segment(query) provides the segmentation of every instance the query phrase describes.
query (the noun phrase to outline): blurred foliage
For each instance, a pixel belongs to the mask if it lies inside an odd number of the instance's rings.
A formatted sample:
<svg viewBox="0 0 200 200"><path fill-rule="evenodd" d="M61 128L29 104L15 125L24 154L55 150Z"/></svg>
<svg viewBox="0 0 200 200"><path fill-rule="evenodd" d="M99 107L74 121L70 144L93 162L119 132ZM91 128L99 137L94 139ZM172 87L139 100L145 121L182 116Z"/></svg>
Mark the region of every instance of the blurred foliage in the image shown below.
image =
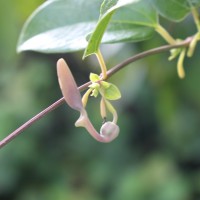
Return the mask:
<svg viewBox="0 0 200 200"><path fill-rule="evenodd" d="M152 56L132 64L112 77L112 82L120 87L122 94L122 99L115 103L119 113L119 124L121 128L120 137L110 144L102 144L97 142L82 129L73 127L78 115L65 105L60 107L32 126L0 151L0 200L7 200L84 200L134 200L198 200L200 196L200 102L199 84L200 64L199 55L200 49L199 46L193 58L186 60L185 67L187 76L183 81L178 78L176 72L176 63L167 61L168 53ZM27 120L61 97L61 93L57 81L55 66L56 60L62 56L67 60L79 85L87 81L90 72L99 73L96 60L92 57L82 61L82 53L57 55L45 55L29 52L18 55L15 52L18 36L24 20L43 0L28 1L22 0L14 1L8 0L0 2L0 61L0 138L4 137ZM104 45L102 51L109 66L116 64L128 57L144 50L164 44L162 39L157 35L152 39L143 43L120 45ZM165 23L165 27L175 36L183 38L194 33L194 26L189 19L177 25ZM90 99L88 107L89 113L97 127L99 122L99 99Z"/></svg>

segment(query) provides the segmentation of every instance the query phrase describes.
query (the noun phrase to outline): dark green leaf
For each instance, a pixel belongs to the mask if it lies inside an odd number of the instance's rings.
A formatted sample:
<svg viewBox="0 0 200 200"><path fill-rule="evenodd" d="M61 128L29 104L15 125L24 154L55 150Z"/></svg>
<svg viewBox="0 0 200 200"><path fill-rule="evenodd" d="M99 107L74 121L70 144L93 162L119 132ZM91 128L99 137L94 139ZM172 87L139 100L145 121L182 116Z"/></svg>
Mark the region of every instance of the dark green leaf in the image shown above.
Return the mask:
<svg viewBox="0 0 200 200"><path fill-rule="evenodd" d="M200 5L200 0L163 0L151 0L151 2L152 2L159 13L161 15L170 20L175 21L179 21L183 20L190 11L192 7L196 7Z"/></svg>
<svg viewBox="0 0 200 200"><path fill-rule="evenodd" d="M141 1L136 4L132 4L128 6L123 7L117 10L118 11L114 14L112 19L103 37L102 42L104 43L125 42L131 42L142 41L151 37L158 22L157 15L155 10L151 5L151 4L148 0L144 0L142 1Z"/></svg>
<svg viewBox="0 0 200 200"><path fill-rule="evenodd" d="M30 17L25 24L21 33L17 48L18 52L29 50L32 50L47 53L72 52L84 49L87 45L86 36L93 31L97 23L97 19L99 18L99 10L102 0L96 0L95 2L80 0L56 0L58 1L51 0L46 2L37 9ZM103 38L102 42L105 43L139 41L147 39L153 34L154 30L153 28L157 22L157 18L154 8L153 10L150 3L149 5L149 0L122 0L116 1L104 1L101 7L100 21L91 38L87 51L94 53L94 49L98 49L101 40L107 26L108 28ZM118 9L109 25L112 15L116 9Z"/></svg>
<svg viewBox="0 0 200 200"><path fill-rule="evenodd" d="M114 23L111 22L111 24L109 24L108 30L105 32L102 41L102 43L109 43L128 42L135 42L142 41L148 39L153 35L154 31L154 29L149 27L133 25L133 24Z"/></svg>

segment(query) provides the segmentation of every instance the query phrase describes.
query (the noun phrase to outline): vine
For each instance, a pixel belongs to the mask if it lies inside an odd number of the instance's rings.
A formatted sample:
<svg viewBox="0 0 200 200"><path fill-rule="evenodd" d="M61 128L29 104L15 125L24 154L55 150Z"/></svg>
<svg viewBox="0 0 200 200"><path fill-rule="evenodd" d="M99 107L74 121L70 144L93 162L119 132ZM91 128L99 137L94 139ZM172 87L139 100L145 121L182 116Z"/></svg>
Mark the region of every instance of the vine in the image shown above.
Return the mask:
<svg viewBox="0 0 200 200"><path fill-rule="evenodd" d="M32 118L6 137L0 143L0 149L7 144L31 125L65 102L73 109L81 113L75 124L76 127L83 127L97 140L101 142L110 142L118 136L119 132L119 128L117 124L118 118L117 112L111 101L121 99L121 94L117 86L107 81L107 79L131 63L148 56L170 50L169 61L177 58L177 71L178 75L181 79L185 77L184 64L184 60L186 56L191 57L194 53L196 46L200 39L200 19L198 9L200 5L200 1L183 0L184 7L181 3L174 4L174 0L165 1L165 2L154 0L125 0L121 1L105 0L103 2L99 0L93 5L87 1L80 0L84 8L77 6L73 0L63 0L61 1L47 1L31 15L25 24L19 39L18 48L18 52L31 50L48 53L68 52L84 50L83 58L92 54L96 55L101 71L99 75L91 73L89 77L90 81L78 87L70 70L67 64L63 59L59 59L57 63L57 72L59 83L63 97ZM169 44L140 53L107 70L105 62L100 50L100 43L112 43L128 41L131 42L142 41L150 38L155 31ZM182 20L191 12L196 29L196 34L183 40L179 38L175 39L159 22L159 14L172 21L177 22ZM100 95L100 112L103 123L99 134L93 126L88 116L86 109L88 101L90 96L96 97ZM52 22L46 25L46 30L44 30L43 24L40 24L40 20L45 21ZM113 116L110 122L107 116L108 111ZM128 16L121 8L123 8L127 11L131 11ZM80 92L86 90L82 98ZM62 35L61 37L55 38L55 34ZM67 6L71 8L66 14ZM96 13L99 13L100 7L100 15L98 19ZM60 13L56 12L58 7L60 8ZM43 39L49 37L50 42ZM33 34L33 26L36 30ZM94 21L97 23L94 27ZM83 14L85 18L82 20ZM128 34L124 33L128 30ZM64 18L65 14L68 17ZM88 41L85 41L86 37Z"/></svg>
<svg viewBox="0 0 200 200"><path fill-rule="evenodd" d="M188 37L188 38L178 44L172 45L166 45L143 52L133 56L118 64L107 71L107 79L112 76L119 71L130 64L134 62L149 56L168 51L171 49L175 49L181 47L188 47L191 43L193 41L193 37ZM19 135L25 130L45 116L49 113L54 110L60 106L65 103L65 101L64 97L62 97L51 105L36 115L21 126L11 133L6 137L2 140L0 142L0 148L4 147L6 145ZM90 81L84 84L79 87L78 88L79 91L83 91L87 89L89 85L91 85L92 82Z"/></svg>

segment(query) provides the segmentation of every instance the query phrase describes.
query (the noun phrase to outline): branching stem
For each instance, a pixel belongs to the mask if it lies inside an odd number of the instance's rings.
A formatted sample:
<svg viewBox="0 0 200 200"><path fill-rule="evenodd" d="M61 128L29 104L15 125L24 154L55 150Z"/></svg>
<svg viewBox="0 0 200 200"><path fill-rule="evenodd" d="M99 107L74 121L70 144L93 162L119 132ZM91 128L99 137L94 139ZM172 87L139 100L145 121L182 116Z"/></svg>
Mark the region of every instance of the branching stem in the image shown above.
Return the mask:
<svg viewBox="0 0 200 200"><path fill-rule="evenodd" d="M170 32L167 32L167 30L159 24L158 24L155 29L168 43L172 45L176 44L176 42L174 38L168 33Z"/></svg>
<svg viewBox="0 0 200 200"><path fill-rule="evenodd" d="M199 14L196 8L194 6L191 10L192 12L193 18L197 28L198 32L200 32L200 25Z"/></svg>
<svg viewBox="0 0 200 200"><path fill-rule="evenodd" d="M106 79L110 77L117 72L123 68L131 63L144 58L148 56L164 52L174 48L182 47L186 47L189 46L190 42L192 41L193 37L190 37L183 41L178 44L172 45L167 45L152 49L138 54L134 56L129 58L121 63L113 67L108 71L107 72L105 76L105 74L103 75L107 78ZM54 103L36 115L18 128L2 140L0 142L0 149L11 141L17 136L29 127L46 115L64 103L65 103L65 101L63 97L62 98L58 100ZM91 83L92 82L88 82L77 88L81 91L86 90Z"/></svg>

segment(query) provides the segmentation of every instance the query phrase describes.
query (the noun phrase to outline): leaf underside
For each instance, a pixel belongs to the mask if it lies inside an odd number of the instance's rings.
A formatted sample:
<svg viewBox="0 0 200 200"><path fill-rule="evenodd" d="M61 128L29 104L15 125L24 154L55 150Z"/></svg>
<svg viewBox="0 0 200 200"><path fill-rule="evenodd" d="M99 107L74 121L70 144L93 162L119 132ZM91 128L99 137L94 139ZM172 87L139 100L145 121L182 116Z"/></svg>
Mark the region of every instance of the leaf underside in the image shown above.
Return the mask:
<svg viewBox="0 0 200 200"><path fill-rule="evenodd" d="M191 8L200 6L200 0L117 0L105 0L102 5L102 0L89 1L81 0L49 0L44 3L29 17L24 26L20 35L17 47L17 51L20 52L30 50L45 53L58 53L73 52L86 49L85 50L83 58L98 51L100 43L134 42L141 41L148 39L153 35L154 29L158 23L158 13L172 21L178 21L183 20L186 15L190 12Z"/></svg>

